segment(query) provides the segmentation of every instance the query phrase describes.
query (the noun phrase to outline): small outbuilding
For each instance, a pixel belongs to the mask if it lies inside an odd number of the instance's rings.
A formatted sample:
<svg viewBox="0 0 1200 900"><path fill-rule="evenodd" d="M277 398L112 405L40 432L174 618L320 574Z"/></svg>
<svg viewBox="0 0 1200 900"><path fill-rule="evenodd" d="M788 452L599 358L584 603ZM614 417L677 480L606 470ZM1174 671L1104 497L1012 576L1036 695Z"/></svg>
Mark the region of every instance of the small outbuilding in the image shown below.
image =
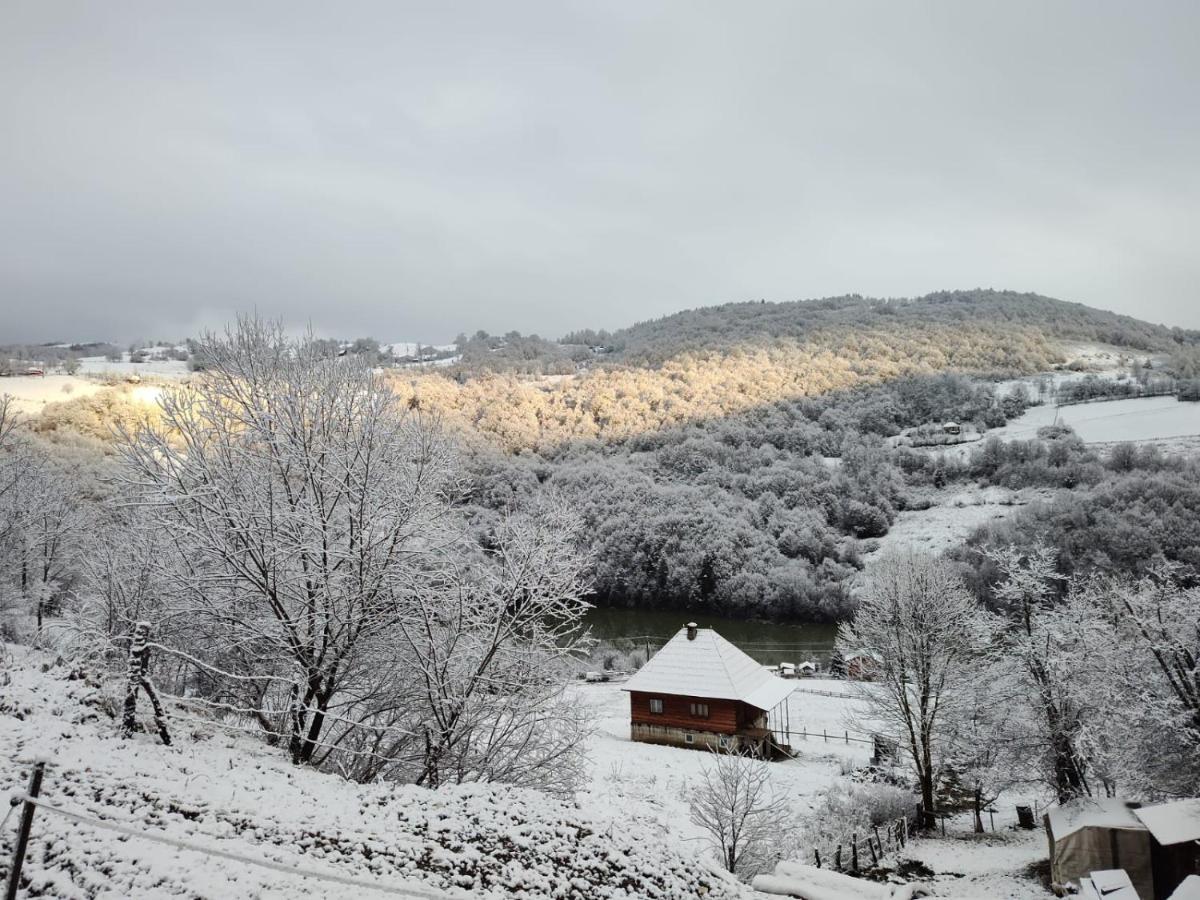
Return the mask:
<svg viewBox="0 0 1200 900"><path fill-rule="evenodd" d="M1141 900L1155 900L1149 831L1135 813L1134 805L1122 800L1081 798L1053 808L1043 817L1049 843L1052 885L1062 887L1070 883L1078 884L1093 872L1124 869Z"/></svg>
<svg viewBox="0 0 1200 900"><path fill-rule="evenodd" d="M625 684L631 700L631 740L691 748L743 752L766 758L790 751L785 736L788 729L787 699L794 688L711 629L688 623Z"/></svg>
<svg viewBox="0 0 1200 900"><path fill-rule="evenodd" d="M952 421L947 421L942 426L944 434L955 435L960 435L962 432L962 428L960 424Z"/></svg>
<svg viewBox="0 0 1200 900"><path fill-rule="evenodd" d="M1193 798L1166 802L1134 809L1134 814L1149 832L1151 862L1156 900L1166 900L1188 877L1200 874L1200 799Z"/></svg>

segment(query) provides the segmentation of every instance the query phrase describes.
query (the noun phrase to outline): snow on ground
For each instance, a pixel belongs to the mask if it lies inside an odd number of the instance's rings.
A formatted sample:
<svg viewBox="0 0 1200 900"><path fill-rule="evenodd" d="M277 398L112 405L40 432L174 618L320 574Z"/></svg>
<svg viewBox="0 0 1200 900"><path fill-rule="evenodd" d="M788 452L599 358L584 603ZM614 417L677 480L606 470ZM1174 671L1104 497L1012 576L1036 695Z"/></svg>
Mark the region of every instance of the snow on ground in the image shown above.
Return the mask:
<svg viewBox="0 0 1200 900"><path fill-rule="evenodd" d="M988 436L996 436L1008 440L1027 440L1036 436L1039 427L1057 422L1071 426L1085 443L1103 443L1127 441L1152 441L1200 434L1200 403L1182 402L1170 395L1094 402L1058 407L1049 404L1032 408L1003 427L988 432Z"/></svg>
<svg viewBox="0 0 1200 900"><path fill-rule="evenodd" d="M187 360L157 359L149 359L140 363L131 363L129 352L123 352L121 361L110 361L105 356L80 357L79 375L124 377L133 374L163 378L184 378L190 373ZM152 348L146 352L155 352Z"/></svg>
<svg viewBox="0 0 1200 900"><path fill-rule="evenodd" d="M1037 867L1044 867L1048 852L1047 840L1042 829L1020 830L1009 828L977 835L970 831L965 820L961 818L948 827L946 838L929 838L912 841L897 858L921 861L936 873L930 882L939 895L967 900L1041 900L1055 896L1040 879Z"/></svg>
<svg viewBox="0 0 1200 900"><path fill-rule="evenodd" d="M47 404L70 400L78 397L89 396L103 389L104 385L100 382L69 375L50 374L43 376L21 376L0 378L0 395L7 394L15 398L15 406L18 411L27 415L37 415Z"/></svg>
<svg viewBox="0 0 1200 900"><path fill-rule="evenodd" d="M112 696L47 656L12 647L17 662L9 683L0 686L0 792L23 790L29 767L38 756L49 759L43 795L46 803L195 845L397 888L423 885L478 898L697 897L706 884L717 899L733 890L696 860L699 846L677 843L667 831L646 827L622 805L562 802L532 791L473 784L433 791L407 785L358 785L287 764L284 751L220 729L209 720L173 718L175 746L165 748L149 733L127 740L118 736ZM365 898L382 892L302 878L121 835L39 810L25 869L28 896L64 898L172 897ZM0 832L0 860L11 858L13 820Z"/></svg>
<svg viewBox="0 0 1200 900"><path fill-rule="evenodd" d="M703 833L688 821L687 794L705 769L712 765L711 755L704 751L647 744L630 741L630 702L620 683L578 685L572 689L596 710L593 720L597 730L590 745L591 775L585 796L598 803L626 809L631 817L664 834L672 831L684 841L702 845ZM802 814L811 810L819 794L842 777L845 770L867 763L872 751L869 743L843 741L846 730L855 735L845 716L855 701L797 692L789 699L793 732L805 728L815 736L808 740L794 739L792 746L798 758L771 765L773 785L793 802L793 808ZM799 690L845 690L846 683L814 679L797 682ZM819 735L823 728L831 734L828 744Z"/></svg>
<svg viewBox="0 0 1200 900"><path fill-rule="evenodd" d="M961 489L957 487L938 492L930 497L936 505L924 510L906 510L899 513L888 534L876 541L877 548L884 553L901 549L917 549L939 554L959 545L977 528L989 522L1000 521L1011 517L1030 503L1052 501L1056 493L1052 490L1028 488L1015 491L1004 487L972 485Z"/></svg>
<svg viewBox="0 0 1200 900"><path fill-rule="evenodd" d="M111 388L101 380L63 375L47 375L43 377L24 376L0 378L0 395L9 394L15 399L15 409L21 414L31 417L39 415L47 405L91 396ZM152 384L131 385L122 382L114 388L133 401L151 405L157 402L162 389L160 385Z"/></svg>

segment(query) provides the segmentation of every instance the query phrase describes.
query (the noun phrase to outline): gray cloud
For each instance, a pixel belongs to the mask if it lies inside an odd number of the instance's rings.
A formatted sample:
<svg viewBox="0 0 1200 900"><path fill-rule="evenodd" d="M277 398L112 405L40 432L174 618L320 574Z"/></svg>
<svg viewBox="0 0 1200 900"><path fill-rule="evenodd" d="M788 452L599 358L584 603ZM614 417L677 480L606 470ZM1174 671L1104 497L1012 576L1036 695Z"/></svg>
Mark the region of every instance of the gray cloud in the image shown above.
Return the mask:
<svg viewBox="0 0 1200 900"><path fill-rule="evenodd" d="M127 2L106 4L10 0L0 8L0 340L183 335L248 308L341 335L444 341L460 330L514 328L554 335L577 326L613 327L694 305L750 298L788 299L854 292L892 297L974 285L1032 290L1173 324L1199 327L1200 114L1199 6L1191 2L821 3L532 4Z"/></svg>

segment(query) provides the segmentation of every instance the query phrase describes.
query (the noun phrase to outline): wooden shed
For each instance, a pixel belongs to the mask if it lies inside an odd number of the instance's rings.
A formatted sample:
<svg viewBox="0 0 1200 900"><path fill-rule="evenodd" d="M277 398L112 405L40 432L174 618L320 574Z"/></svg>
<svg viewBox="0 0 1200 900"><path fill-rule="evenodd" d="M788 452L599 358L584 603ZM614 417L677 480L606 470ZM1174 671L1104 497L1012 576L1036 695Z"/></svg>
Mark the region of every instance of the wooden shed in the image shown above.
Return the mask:
<svg viewBox="0 0 1200 900"><path fill-rule="evenodd" d="M1155 900L1166 900L1191 875L1200 875L1200 799L1193 798L1166 802L1134 809L1134 814L1150 833L1150 857L1153 879Z"/></svg>
<svg viewBox="0 0 1200 900"><path fill-rule="evenodd" d="M1141 900L1154 900L1155 896L1151 864L1150 837L1147 829L1135 814L1135 805L1119 799L1080 798L1050 809L1043 818L1049 843L1052 884L1061 890L1070 884L1078 885L1082 879L1097 871L1124 869Z"/></svg>
<svg viewBox="0 0 1200 900"><path fill-rule="evenodd" d="M768 758L790 750L781 736L787 729L787 699L794 687L776 676L712 630L688 623L624 685L631 699L631 740L693 748L745 752Z"/></svg>

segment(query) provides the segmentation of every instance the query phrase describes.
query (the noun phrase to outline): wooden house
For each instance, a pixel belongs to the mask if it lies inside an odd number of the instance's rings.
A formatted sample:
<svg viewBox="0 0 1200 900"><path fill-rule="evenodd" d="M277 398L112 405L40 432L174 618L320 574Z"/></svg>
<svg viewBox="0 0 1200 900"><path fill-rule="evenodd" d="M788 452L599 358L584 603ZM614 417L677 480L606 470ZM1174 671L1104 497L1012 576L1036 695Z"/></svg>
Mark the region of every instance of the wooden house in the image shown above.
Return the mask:
<svg viewBox="0 0 1200 900"><path fill-rule="evenodd" d="M867 681L872 681L877 675L882 662L881 658L875 653L868 651L860 651L844 655L845 677L850 680Z"/></svg>
<svg viewBox="0 0 1200 900"><path fill-rule="evenodd" d="M785 735L788 727L786 701L794 687L776 676L711 629L701 629L694 623L687 624L624 685L631 699L631 740L693 748L744 752L767 758L788 750Z"/></svg>

